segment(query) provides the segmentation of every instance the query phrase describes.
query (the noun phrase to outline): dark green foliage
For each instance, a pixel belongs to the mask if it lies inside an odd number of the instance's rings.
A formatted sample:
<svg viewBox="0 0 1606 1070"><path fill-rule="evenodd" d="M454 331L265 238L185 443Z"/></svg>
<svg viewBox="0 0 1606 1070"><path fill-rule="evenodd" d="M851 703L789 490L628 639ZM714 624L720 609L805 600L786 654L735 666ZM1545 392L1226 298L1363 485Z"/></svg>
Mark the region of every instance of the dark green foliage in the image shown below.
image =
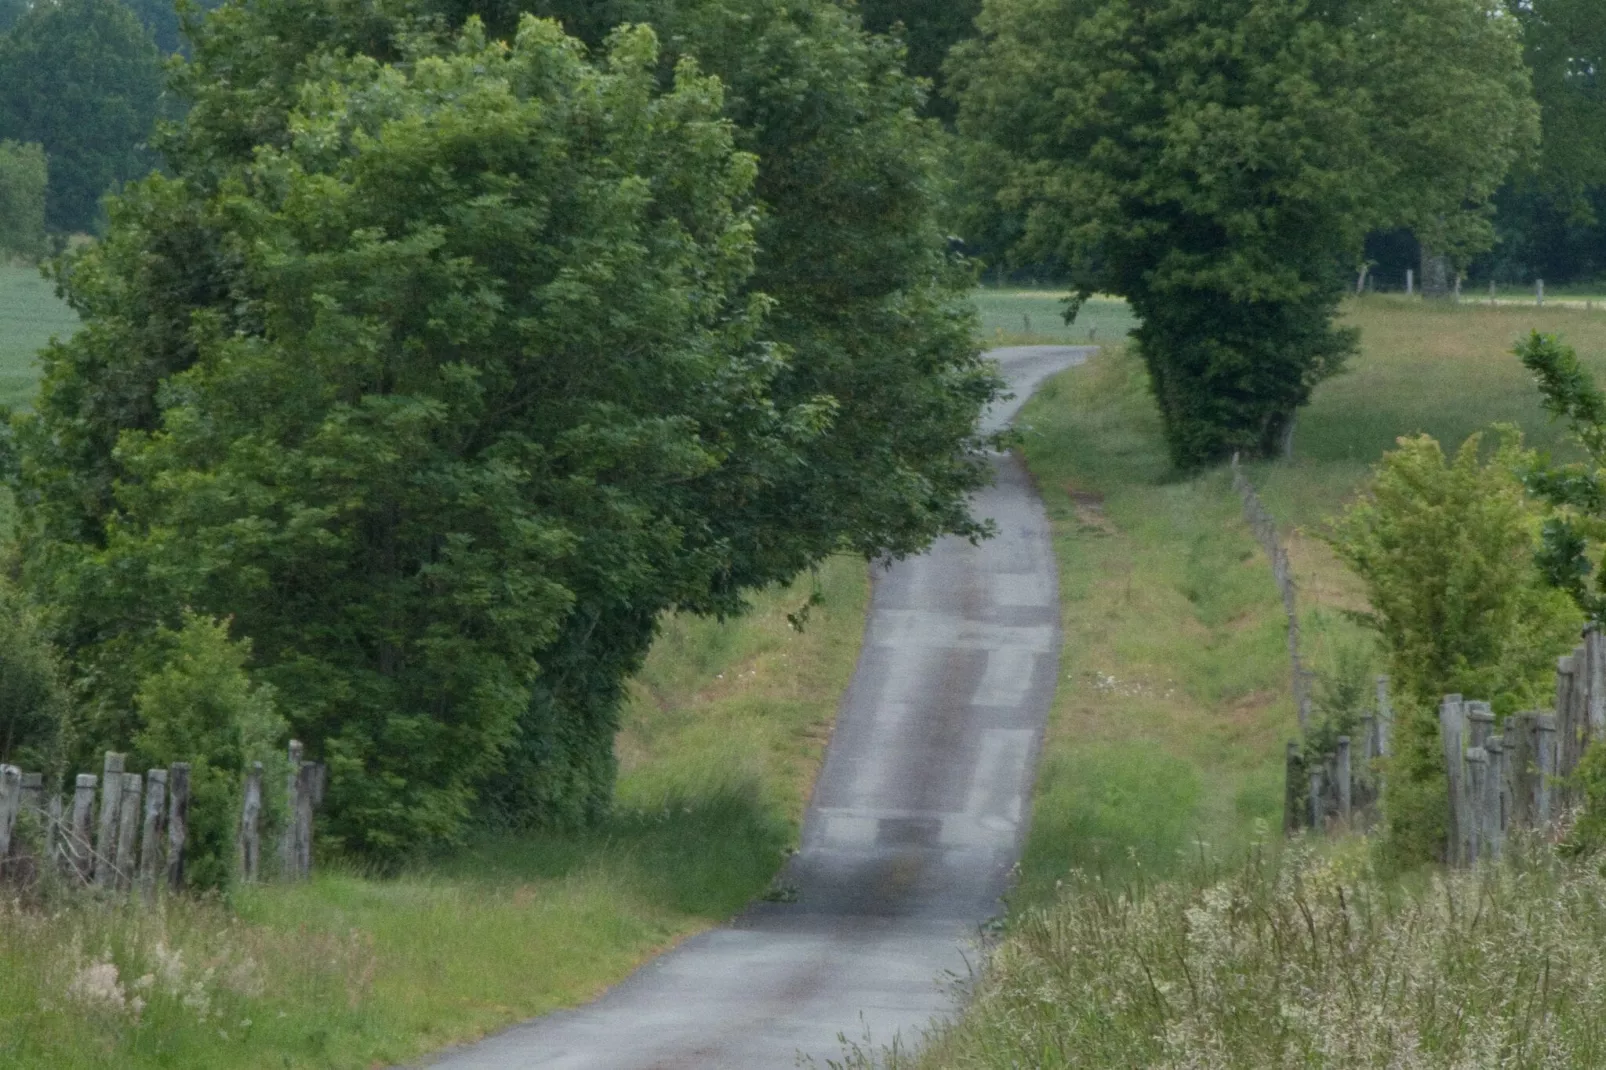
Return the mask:
<svg viewBox="0 0 1606 1070"><path fill-rule="evenodd" d="M738 146L757 155L758 251L749 288L776 302L762 333L791 354L770 387L779 405L793 406L831 399L830 432L799 444L799 460L781 479L722 498L709 519L730 557L719 589L683 606L704 611L728 609L741 590L788 578L839 547L870 556L913 552L938 532L974 533L963 500L983 477L975 458L974 418L998 385L977 358L962 297L969 275L947 256L944 234L938 227L940 142L934 125L914 118L920 96L892 43L865 36L851 16L830 3L781 4L770 0L720 4L697 0L640 0L609 5L546 1L534 6L595 46L617 20L647 20L671 46L662 66L687 53L728 86L725 113L735 125ZM538 701L515 752L520 762L564 752L538 726L548 724L597 726L593 741L606 739L620 674L635 666L650 640L645 607L579 591L574 613L555 647L568 666L550 712ZM529 775L501 777L498 811L510 815L534 797ZM492 25L505 25L510 13L497 6L472 6ZM593 643L587 636L599 626L624 645ZM601 769L612 761L605 752L584 764Z"/></svg>
<svg viewBox="0 0 1606 1070"><path fill-rule="evenodd" d="M1606 415L1606 398L1577 357L1576 351L1557 336L1535 332L1515 349L1518 356L1534 375L1547 411L1566 422L1572 438L1583 449L1586 460L1570 464L1534 463L1527 472L1528 487L1551 504L1555 512L1545 522L1539 563L1550 583L1568 594L1592 621L1606 620L1606 572L1597 568L1599 549L1606 540Z"/></svg>
<svg viewBox="0 0 1606 1070"><path fill-rule="evenodd" d="M42 256L46 250L45 212L47 180L46 160L40 145L0 140L0 256L9 255L31 260Z"/></svg>
<svg viewBox="0 0 1606 1070"><path fill-rule="evenodd" d="M32 771L59 771L68 741L64 736L69 707L60 659L50 643L40 614L21 591L8 580L0 579L0 761Z"/></svg>
<svg viewBox="0 0 1606 1070"><path fill-rule="evenodd" d="M7 31L27 12L30 6L30 0L0 0L0 33Z"/></svg>
<svg viewBox="0 0 1606 1070"><path fill-rule="evenodd" d="M1144 322L1137 343L1149 367L1174 463L1185 467L1220 460L1234 451L1272 454L1315 383L1338 370L1354 339L1331 325L1348 265L1357 260L1365 231L1384 222L1432 220L1447 247L1478 228L1477 202L1493 188L1486 173L1502 170L1532 113L1522 100L1518 45L1508 27L1456 48L1420 49L1428 15L1394 19L1395 5L1367 0L1231 0L1203 5L1190 0L988 0L978 21L983 36L956 49L949 67L961 101L959 132L986 147L975 151L976 188L991 194L998 211L978 213L998 238L1018 226L1017 256L1035 263L1064 264L1073 291L1125 295ZM1468 55L1509 61L1475 82L1477 109L1457 96ZM1489 24L1479 0L1434 0L1436 10ZM1414 95L1403 113L1395 97L1402 70L1436 91ZM1443 128L1461 137L1451 146L1424 137Z"/></svg>
<svg viewBox="0 0 1606 1070"><path fill-rule="evenodd" d="M251 645L229 640L228 624L186 613L179 631L160 630L154 639L160 666L141 681L135 699L139 728L134 740L140 765L165 767L176 761L191 762L189 832L186 850L186 879L191 887L214 888L226 885L234 863L235 835L240 811L243 777L252 762L264 763L264 800L270 820L287 764L281 752L288 728L276 710L273 688L251 683L245 670Z"/></svg>
<svg viewBox="0 0 1606 1070"><path fill-rule="evenodd" d="M41 143L48 159L49 177L46 218L50 228L63 231L96 230L101 222L100 198L109 188L149 171L153 158L144 148L158 113L163 83L160 57L149 35L122 0L39 0L0 41L0 138Z"/></svg>
<svg viewBox="0 0 1606 1070"><path fill-rule="evenodd" d="M951 123L957 111L954 101L944 93L943 65L953 45L976 34L974 21L981 8L981 0L948 0L934 4L928 0L863 0L859 5L866 27L873 32L882 34L897 33L907 48L907 67L910 73L929 82L932 87L927 103L928 112Z"/></svg>
<svg viewBox="0 0 1606 1070"><path fill-rule="evenodd" d="M589 821L608 805L618 699L665 609L734 613L745 590L786 578L837 549L903 554L945 531L978 532L963 503L983 477L974 419L997 385L969 342L961 266L949 263L932 217L934 132L910 114L916 95L890 44L869 39L835 7L804 16L774 6L761 24L718 9L680 30L710 44L697 58L730 65L729 93L638 29L599 44L599 67L551 24L523 21L509 47L487 42L476 24L443 36L425 13L266 0L226 6L207 19L179 81L192 106L164 145L175 176L147 178L114 205L108 239L59 269L85 330L49 352L37 415L19 419L28 580L55 603L106 741L134 731L119 715L152 661L150 636L177 625L182 607L231 618L294 729L331 768L328 830L350 849L382 857L456 833L478 795L494 821L516 824ZM776 162L754 180L754 158L735 149L753 148Z"/></svg>

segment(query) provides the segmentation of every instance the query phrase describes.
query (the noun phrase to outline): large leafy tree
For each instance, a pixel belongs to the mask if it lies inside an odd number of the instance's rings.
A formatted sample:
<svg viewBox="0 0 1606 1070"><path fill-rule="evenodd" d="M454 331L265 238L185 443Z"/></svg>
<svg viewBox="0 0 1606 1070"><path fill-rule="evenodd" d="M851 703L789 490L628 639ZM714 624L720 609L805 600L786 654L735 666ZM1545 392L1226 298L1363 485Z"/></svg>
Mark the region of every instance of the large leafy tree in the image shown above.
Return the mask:
<svg viewBox="0 0 1606 1070"><path fill-rule="evenodd" d="M1390 37L1389 2L1356 0L988 0L978 23L984 36L957 49L953 69L961 97L960 131L986 148L985 160L998 174L996 197L1025 214L1020 247L1033 260L1066 263L1076 293L1113 292L1127 297L1144 320L1137 334L1176 464L1208 463L1237 450L1268 455L1279 448L1315 384L1338 369L1354 342L1332 323L1342 285L1340 266L1355 262L1366 230L1411 211L1432 213L1487 191L1456 168L1470 155L1406 159L1397 148L1418 125L1453 117L1461 137L1469 136L1456 93L1438 93L1401 128L1380 105L1374 79L1417 38ZM1419 188L1428 181L1450 184L1456 196L1436 200ZM1455 78L1457 51L1447 50L1436 76ZM1481 0L1449 0L1499 19ZM1520 96L1520 79L1505 79L1501 91ZM1440 61L1432 51L1414 58L1429 67ZM1502 115L1523 117L1519 98ZM1489 31L1514 50L1513 35Z"/></svg>
<svg viewBox="0 0 1606 1070"><path fill-rule="evenodd" d="M415 838L450 835L479 793L511 821L585 819L607 804L618 696L666 608L735 613L746 589L789 577L834 550L903 554L945 531L976 534L964 497L983 479L974 420L998 384L972 347L958 299L963 281L931 219L931 138L893 49L832 7L806 19L775 5L759 31L732 12L680 27L722 47L658 54L644 29L595 40L601 71L550 23L498 19L499 43L470 26L442 37L440 11L292 0L228 4L207 19L180 79L192 106L165 148L175 177L147 179L116 208L108 241L64 266L62 278L87 326L51 353L38 413L20 425L30 582L56 605L106 738L132 733L122 713L153 657L141 639L187 607L232 618L299 734L331 762L335 829L353 847L384 854ZM762 46L746 83L727 75L728 89L694 71L692 51L708 70Z"/></svg>
<svg viewBox="0 0 1606 1070"><path fill-rule="evenodd" d="M709 480L763 481L763 467L810 418L778 412L764 396L775 358L751 339L757 309L737 292L751 267L750 159L732 150L716 84L688 70L660 96L650 33L621 36L599 72L553 24L529 21L506 49L467 33L446 51L419 44L392 66L361 57L330 63L304 83L285 138L232 167L145 181L117 205L108 242L71 262L64 276L86 330L48 353L38 416L22 420L32 576L67 610L66 635L112 711L146 665L142 645L186 607L232 617L293 722L330 764L334 833L353 847L380 854L453 831L528 703L539 660L587 580L651 606L704 590L720 557L695 509ZM126 736L133 727L101 720L101 735Z"/></svg>
<svg viewBox="0 0 1606 1070"><path fill-rule="evenodd" d="M164 86L159 54L148 33L122 0L37 0L0 40L0 138L42 144L49 162L47 221L57 231L95 230L100 221L100 198L110 187L148 172L154 159L144 148L158 113Z"/></svg>
<svg viewBox="0 0 1606 1070"><path fill-rule="evenodd" d="M1420 245L1422 292L1428 297L1446 297L1473 257L1494 245L1493 198L1518 162L1530 158L1539 141L1539 115L1524 57L1519 23L1500 5L1491 6L1481 0L1417 0L1411 4L1369 3L1360 5L1359 34L1362 85L1372 105L1374 140L1370 158L1379 194L1379 225L1411 229Z"/></svg>
<svg viewBox="0 0 1606 1070"><path fill-rule="evenodd" d="M921 94L894 42L866 34L852 13L830 2L674 0L537 0L535 7L594 45L619 21L647 21L672 48L664 66L688 55L728 86L725 113L735 125L738 146L757 155L758 251L750 288L775 302L764 333L792 355L771 386L779 403L793 405L818 396L832 399L831 432L808 442L786 480L741 494L717 509L715 523L730 553L725 594L786 577L838 548L870 556L913 552L938 533L976 534L965 497L984 478L975 454L975 416L997 388L970 340L966 271L949 258L939 217L941 132L918 116ZM553 653L565 669L548 677L556 693L538 689L520 754L498 791L513 816L550 809L529 795L577 762L554 763L553 730L601 726L574 741L606 764L619 684L647 650L655 611L598 598L583 597ZM469 9L505 26L509 8L480 3L448 10L454 18ZM713 599L693 608L719 611Z"/></svg>

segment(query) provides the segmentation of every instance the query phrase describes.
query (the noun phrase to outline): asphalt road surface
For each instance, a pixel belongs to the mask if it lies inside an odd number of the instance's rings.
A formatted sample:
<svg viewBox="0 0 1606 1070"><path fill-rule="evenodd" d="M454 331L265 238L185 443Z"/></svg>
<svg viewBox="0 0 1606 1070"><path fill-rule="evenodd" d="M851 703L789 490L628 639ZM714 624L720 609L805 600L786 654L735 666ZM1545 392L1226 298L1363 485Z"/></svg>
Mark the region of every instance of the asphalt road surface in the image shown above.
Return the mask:
<svg viewBox="0 0 1606 1070"><path fill-rule="evenodd" d="M801 846L782 881L796 890L796 902L758 904L727 926L705 933L654 961L591 1005L539 1018L438 1058L432 1065L459 1070L765 1070L842 1058L841 1036L864 1045L907 1041L953 1006L956 980L967 977L980 924L995 916L1023 842L1036 755L1056 680L1060 639L1057 577L1046 516L1022 464L1014 456L997 456L995 484L975 498L978 512L995 520L999 535L977 546L951 538L876 575L864 645L804 821ZM1043 378L1085 359L1088 347L1041 346L994 350L1016 396L987 413L988 427L1004 426Z"/></svg>

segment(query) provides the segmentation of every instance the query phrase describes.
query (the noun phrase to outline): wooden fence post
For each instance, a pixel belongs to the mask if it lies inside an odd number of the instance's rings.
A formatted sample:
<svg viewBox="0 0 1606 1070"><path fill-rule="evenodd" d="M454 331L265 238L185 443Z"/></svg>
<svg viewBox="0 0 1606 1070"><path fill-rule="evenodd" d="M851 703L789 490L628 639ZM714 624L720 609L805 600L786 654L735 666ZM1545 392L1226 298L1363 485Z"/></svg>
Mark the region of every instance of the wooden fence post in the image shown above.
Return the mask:
<svg viewBox="0 0 1606 1070"><path fill-rule="evenodd" d="M1324 769L1320 763L1310 765L1308 779L1310 826L1313 831L1319 833L1325 831L1324 778Z"/></svg>
<svg viewBox="0 0 1606 1070"><path fill-rule="evenodd" d="M299 740L290 740L288 746L288 767L285 786L285 821L281 836L280 851L281 874L284 880L296 880L299 852L296 841L297 817L299 810L299 787L301 783L300 767L302 762L303 746Z"/></svg>
<svg viewBox="0 0 1606 1070"><path fill-rule="evenodd" d="M1466 771L1464 763L1465 743L1463 705L1462 698L1459 694L1446 695L1440 706L1441 738L1445 754L1449 802L1446 862L1453 866L1465 864L1464 849L1467 821L1465 810L1466 790Z"/></svg>
<svg viewBox="0 0 1606 1070"><path fill-rule="evenodd" d="M1511 715L1506 722L1504 736L1506 773L1504 781L1507 797L1506 828L1525 828L1534 826L1533 788L1534 770L1537 764L1534 745L1536 713L1524 711Z"/></svg>
<svg viewBox="0 0 1606 1070"><path fill-rule="evenodd" d="M17 767L9 765L0 765L0 871L10 857L15 823L21 807L21 772Z"/></svg>
<svg viewBox="0 0 1606 1070"><path fill-rule="evenodd" d="M163 822L166 786L168 777L167 771L162 769L150 769L146 775L146 798L142 831L139 869L141 893L148 898L154 893L161 864L161 841L165 830Z"/></svg>
<svg viewBox="0 0 1606 1070"><path fill-rule="evenodd" d="M121 806L121 795L124 785L123 776L124 756L113 752L106 752L101 781L101 802L93 868L94 882L98 887L109 888L115 886L115 872L117 827Z"/></svg>
<svg viewBox="0 0 1606 1070"><path fill-rule="evenodd" d="M69 843L70 857L74 871L83 882L87 883L93 878L93 861L92 830L94 802L97 777L93 774L77 774L75 781L75 786Z"/></svg>
<svg viewBox="0 0 1606 1070"><path fill-rule="evenodd" d="M1352 818L1351 741L1348 735L1338 737L1337 743L1335 776L1337 784L1339 816L1347 828Z"/></svg>
<svg viewBox="0 0 1606 1070"><path fill-rule="evenodd" d="M1537 826L1543 828L1550 824L1554 810L1553 801L1553 781L1557 774L1557 764L1556 717L1542 714L1535 719L1536 776L1535 781L1535 819Z"/></svg>
<svg viewBox="0 0 1606 1070"><path fill-rule="evenodd" d="M1490 736L1485 746L1488 764L1484 805L1483 839L1490 859L1498 859L1502 855L1507 800L1504 737L1501 733Z"/></svg>
<svg viewBox="0 0 1606 1070"><path fill-rule="evenodd" d="M1483 747L1467 747L1465 754L1466 777L1469 807L1465 814L1466 818L1463 835L1462 856L1468 866L1475 864L1482 856L1483 840L1483 804L1488 767L1487 754Z"/></svg>
<svg viewBox="0 0 1606 1070"><path fill-rule="evenodd" d="M1391 753L1391 744L1393 713L1390 695L1390 678L1386 675L1379 675L1376 681L1377 703L1377 752L1380 757L1388 757Z"/></svg>
<svg viewBox="0 0 1606 1070"><path fill-rule="evenodd" d="M301 766L298 782L297 809L295 813L296 879L306 879L310 877L311 865L313 810L316 799L321 793L318 783L319 777L319 767L317 763L304 761Z"/></svg>
<svg viewBox="0 0 1606 1070"><path fill-rule="evenodd" d="M260 859L260 836L259 823L262 801L262 786L263 766L262 762L254 762L246 775L238 844L238 864L241 881L253 883L259 879Z"/></svg>
<svg viewBox="0 0 1606 1070"><path fill-rule="evenodd" d="M170 766L168 780L168 835L167 882L171 890L177 891L182 888L184 881L184 855L187 833L190 763L178 762Z"/></svg>
<svg viewBox="0 0 1606 1070"><path fill-rule="evenodd" d="M1285 798L1284 829L1285 835L1291 836L1303 825L1299 815L1305 810L1304 795L1304 777L1298 742L1290 740L1286 743L1285 754Z"/></svg>
<svg viewBox="0 0 1606 1070"><path fill-rule="evenodd" d="M136 773L125 773L123 777L123 789L120 802L115 869L116 886L123 891L132 887L134 873L137 865L136 842L141 814L143 777Z"/></svg>

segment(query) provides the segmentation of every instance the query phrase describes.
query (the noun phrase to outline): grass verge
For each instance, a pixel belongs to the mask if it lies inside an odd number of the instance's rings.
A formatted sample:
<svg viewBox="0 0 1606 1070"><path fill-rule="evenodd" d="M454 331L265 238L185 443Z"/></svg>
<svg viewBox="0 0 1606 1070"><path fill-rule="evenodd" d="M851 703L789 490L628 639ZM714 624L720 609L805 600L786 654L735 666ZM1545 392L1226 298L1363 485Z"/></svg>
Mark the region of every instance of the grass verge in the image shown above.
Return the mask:
<svg viewBox="0 0 1606 1070"><path fill-rule="evenodd" d="M529 1016L590 999L656 952L731 916L764 890L790 847L837 705L857 657L869 587L863 563L841 558L790 590L769 592L739 621L670 620L636 684L619 744L622 774L613 820L587 833L490 838L388 880L340 870L321 873L306 886L240 889L227 903L172 900L154 911L78 904L49 913L15 907L0 909L0 1065L28 1070L98 1068L362 1068L395 1064ZM824 595L804 634L794 633L785 617L808 597L810 582Z"/></svg>

